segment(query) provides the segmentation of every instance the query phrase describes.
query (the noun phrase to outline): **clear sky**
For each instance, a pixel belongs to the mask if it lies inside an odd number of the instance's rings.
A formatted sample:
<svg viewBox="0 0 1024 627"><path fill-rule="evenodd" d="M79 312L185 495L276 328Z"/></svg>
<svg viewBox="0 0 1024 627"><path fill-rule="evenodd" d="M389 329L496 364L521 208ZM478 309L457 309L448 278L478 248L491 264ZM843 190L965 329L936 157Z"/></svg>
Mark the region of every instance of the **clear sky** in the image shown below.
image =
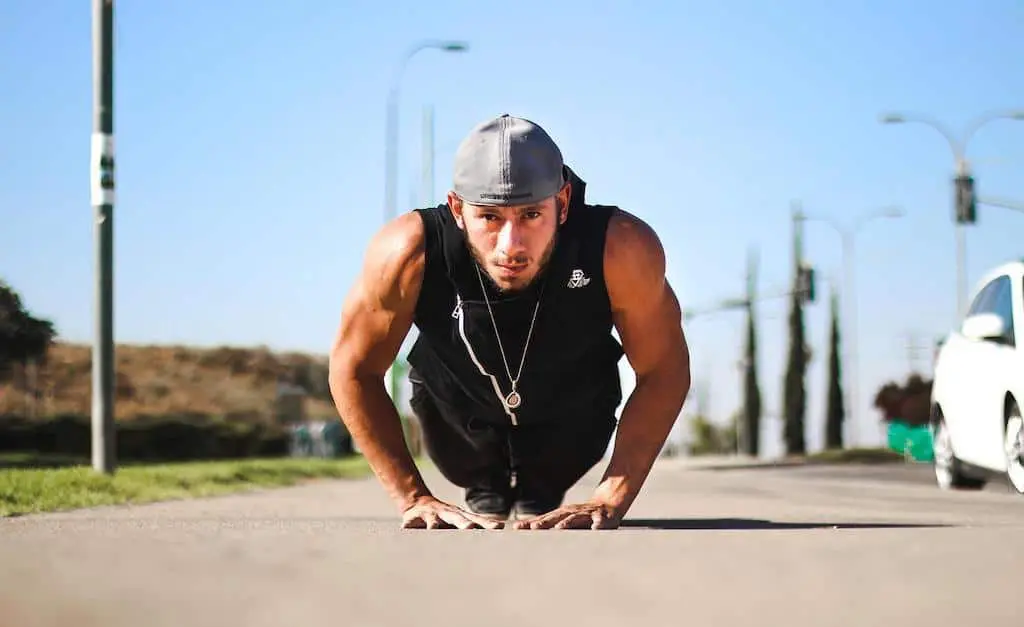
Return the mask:
<svg viewBox="0 0 1024 627"><path fill-rule="evenodd" d="M859 306L861 442L876 442L881 431L870 398L883 381L908 374L908 337L923 345L918 364L929 367L932 341L947 330L955 313L955 253L950 204L951 155L942 137L923 125L883 126L876 119L892 108L931 115L958 131L979 113L1024 104L1024 6L1017 0L928 0L653 2L391 2L308 0L276 2L146 0L118 4L116 20L116 339L121 342L255 345L326 353L334 332L341 302L359 267L365 244L381 223L384 194L385 94L404 51L422 39L465 39L467 53L421 52L408 65L401 84L400 207L423 204L421 124L425 105L435 110L434 202L444 199L454 149L468 128L503 111L537 120L560 142L568 162L587 182L590 201L621 205L657 228L668 252L668 273L686 307L699 307L742 294L747 248L759 247L762 291L778 291L790 284L790 202L800 200L806 211L846 223L886 205L902 205L907 217L870 223L858 236L855 272ZM54 319L65 340L91 340L93 252L88 163L92 113L90 2L13 0L0 9L0 112L5 136L0 191L0 271L36 314ZM707 407L717 421L738 409L743 318L738 312L688 323L696 388L706 389ZM980 193L1024 200L1024 123L1001 121L981 130L971 143ZM979 223L969 233L968 268L970 281L995 264L1023 255L1024 214L982 206ZM786 300L776 298L760 305L760 371L773 447L785 365ZM808 334L815 356L809 377L809 445L818 448L825 405L828 283L821 283L822 300L808 310ZM839 237L822 222L806 224L807 256L824 277L841 277Z"/></svg>

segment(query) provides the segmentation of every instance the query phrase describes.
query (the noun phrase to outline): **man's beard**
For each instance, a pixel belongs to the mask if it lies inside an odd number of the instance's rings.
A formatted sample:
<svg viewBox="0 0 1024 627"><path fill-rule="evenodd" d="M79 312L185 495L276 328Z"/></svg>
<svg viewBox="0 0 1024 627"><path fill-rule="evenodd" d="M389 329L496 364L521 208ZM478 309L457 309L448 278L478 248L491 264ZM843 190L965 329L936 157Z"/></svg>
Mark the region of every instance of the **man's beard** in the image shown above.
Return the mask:
<svg viewBox="0 0 1024 627"><path fill-rule="evenodd" d="M554 253L560 235L557 229L540 259L536 273L525 283L514 288L503 287L496 282L487 270L487 265L481 252L466 238L465 243L471 255L477 264L486 281L497 291L502 294L513 294L523 292L541 280L547 271ZM506 258L501 261L516 263L523 260L514 258Z"/></svg>

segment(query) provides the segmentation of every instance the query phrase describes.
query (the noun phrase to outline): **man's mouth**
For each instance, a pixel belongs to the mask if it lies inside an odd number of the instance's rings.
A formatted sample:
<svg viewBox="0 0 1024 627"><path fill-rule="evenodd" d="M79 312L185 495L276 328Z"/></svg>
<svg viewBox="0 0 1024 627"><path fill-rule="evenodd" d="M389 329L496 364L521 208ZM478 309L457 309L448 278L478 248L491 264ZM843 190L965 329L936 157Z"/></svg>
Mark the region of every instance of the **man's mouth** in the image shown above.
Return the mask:
<svg viewBox="0 0 1024 627"><path fill-rule="evenodd" d="M521 273L528 268L528 264L495 264L501 273L509 275L516 275Z"/></svg>

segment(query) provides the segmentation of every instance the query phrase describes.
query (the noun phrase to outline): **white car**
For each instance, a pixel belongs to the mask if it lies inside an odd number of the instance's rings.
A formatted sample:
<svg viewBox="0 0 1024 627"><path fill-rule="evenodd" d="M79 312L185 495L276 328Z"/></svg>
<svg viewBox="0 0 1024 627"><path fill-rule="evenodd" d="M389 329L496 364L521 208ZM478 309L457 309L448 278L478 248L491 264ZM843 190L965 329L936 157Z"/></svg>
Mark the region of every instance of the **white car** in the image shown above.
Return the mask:
<svg viewBox="0 0 1024 627"><path fill-rule="evenodd" d="M1024 403L1024 260L1004 264L987 273L977 285L969 308L959 329L949 334L937 351L931 401L935 477L940 488L947 489L979 489L996 474L1004 475L1019 494L1024 492L1024 424L1020 411Z"/></svg>

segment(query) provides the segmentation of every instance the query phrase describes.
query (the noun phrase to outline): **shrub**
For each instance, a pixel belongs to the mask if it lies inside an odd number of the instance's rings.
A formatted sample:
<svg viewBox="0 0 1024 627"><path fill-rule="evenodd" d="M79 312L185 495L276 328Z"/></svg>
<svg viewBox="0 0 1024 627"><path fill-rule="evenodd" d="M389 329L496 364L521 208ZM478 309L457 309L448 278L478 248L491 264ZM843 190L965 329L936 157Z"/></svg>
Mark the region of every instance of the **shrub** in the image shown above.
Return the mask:
<svg viewBox="0 0 1024 627"><path fill-rule="evenodd" d="M882 421L887 422L899 421L915 426L928 425L931 415L931 395L932 381L923 379L918 373L912 373L904 384L900 385L893 381L888 382L881 387L875 395L874 406L882 412Z"/></svg>

